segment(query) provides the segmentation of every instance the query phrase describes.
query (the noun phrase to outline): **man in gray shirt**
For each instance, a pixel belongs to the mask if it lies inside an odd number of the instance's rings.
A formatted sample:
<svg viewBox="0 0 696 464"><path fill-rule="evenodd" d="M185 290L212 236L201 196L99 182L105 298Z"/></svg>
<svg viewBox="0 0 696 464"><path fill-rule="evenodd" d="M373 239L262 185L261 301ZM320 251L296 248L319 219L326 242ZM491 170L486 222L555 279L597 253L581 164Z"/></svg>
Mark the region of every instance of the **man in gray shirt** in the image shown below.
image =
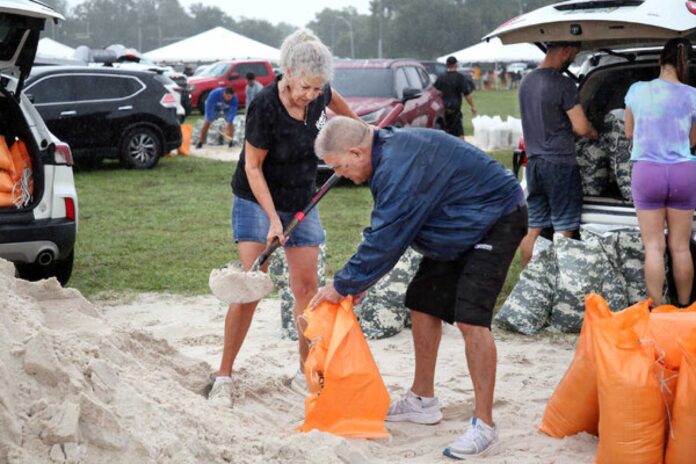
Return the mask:
<svg viewBox="0 0 696 464"><path fill-rule="evenodd" d="M524 78L520 86L519 98L523 132L527 156L526 176L528 192L529 229L520 246L523 267L530 261L535 240L545 228L553 227L554 231L570 238L579 227L582 207L582 187L575 154L575 134L595 139L599 136L588 120L580 103L576 83L570 78L562 74L573 61L581 49L578 42L550 42L543 63Z"/></svg>
<svg viewBox="0 0 696 464"><path fill-rule="evenodd" d="M255 74L252 72L248 72L246 75L247 83L245 91L246 100L245 98L245 107L248 108L252 101L263 87L264 86L255 80Z"/></svg>

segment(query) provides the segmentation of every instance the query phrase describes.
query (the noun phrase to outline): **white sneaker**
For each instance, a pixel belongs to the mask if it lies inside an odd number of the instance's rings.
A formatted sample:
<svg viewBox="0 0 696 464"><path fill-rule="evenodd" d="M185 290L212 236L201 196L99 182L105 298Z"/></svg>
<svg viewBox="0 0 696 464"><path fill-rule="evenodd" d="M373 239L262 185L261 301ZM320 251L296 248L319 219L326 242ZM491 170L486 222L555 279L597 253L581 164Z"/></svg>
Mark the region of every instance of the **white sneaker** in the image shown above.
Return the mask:
<svg viewBox="0 0 696 464"><path fill-rule="evenodd" d="M212 387L208 395L208 400L212 403L216 405L227 407L233 407L232 392L232 382L228 381L224 381L222 382L215 382Z"/></svg>
<svg viewBox="0 0 696 464"><path fill-rule="evenodd" d="M410 422L427 425L432 425L442 421L442 415L437 398L434 398L425 400L414 394L409 388L408 392L392 403L389 408L385 420L393 422Z"/></svg>
<svg viewBox="0 0 696 464"><path fill-rule="evenodd" d="M456 459L465 459L469 457L474 457L483 456L494 450L499 445L497 427L493 426L492 428L476 417L473 417L465 433L443 451L443 455Z"/></svg>
<svg viewBox="0 0 696 464"><path fill-rule="evenodd" d="M298 369L295 374L290 383L290 389L299 394L307 397L310 393L307 385L305 373Z"/></svg>

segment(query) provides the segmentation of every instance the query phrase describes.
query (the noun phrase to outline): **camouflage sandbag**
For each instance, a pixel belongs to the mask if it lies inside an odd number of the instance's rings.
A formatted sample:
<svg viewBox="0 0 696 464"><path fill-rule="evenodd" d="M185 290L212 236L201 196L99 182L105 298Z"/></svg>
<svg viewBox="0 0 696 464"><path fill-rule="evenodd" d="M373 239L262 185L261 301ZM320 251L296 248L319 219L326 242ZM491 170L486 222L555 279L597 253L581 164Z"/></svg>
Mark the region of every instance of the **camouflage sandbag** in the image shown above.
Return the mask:
<svg viewBox="0 0 696 464"><path fill-rule="evenodd" d="M601 289L598 293L605 299L609 307L613 311L619 311L629 306L628 291L628 285L621 271L621 262L618 251L618 245L619 235L618 231L602 231L589 228L583 228L581 234L584 240L588 240L592 237L597 240L601 248L606 261L604 265L600 270L602 283Z"/></svg>
<svg viewBox="0 0 696 464"><path fill-rule="evenodd" d="M519 280L503 304L495 319L502 328L527 335L533 335L545 326L550 315L555 291L558 269L553 244L550 240L540 237L535 242L532 259L520 275Z"/></svg>
<svg viewBox="0 0 696 464"><path fill-rule="evenodd" d="M622 198L626 201L632 201L631 184L631 178L632 164L630 159L631 153L631 141L626 138L623 110L616 110L607 114L604 120L606 129L602 134L600 138L600 144L608 154L611 172L619 188Z"/></svg>
<svg viewBox="0 0 696 464"><path fill-rule="evenodd" d="M579 138L576 143L576 154L577 162L581 178L583 193L589 196L600 196L607 190L610 183L610 174L609 157L602 144L587 138Z"/></svg>
<svg viewBox="0 0 696 464"><path fill-rule="evenodd" d="M278 292L279 297L281 301L281 337L297 340L297 333L294 318L294 310L295 301L289 283L289 273L285 253L280 250L272 254L269 266L269 273ZM320 251L318 259L318 281L320 287L325 285L325 262L326 244L320 245Z"/></svg>
<svg viewBox="0 0 696 464"><path fill-rule="evenodd" d="M353 307L365 336L369 339L379 339L389 337L398 333L404 328L410 326L410 312L404 305L405 296L407 287L418 269L422 256L409 247L395 267L376 284L368 290L359 305Z"/></svg>
<svg viewBox="0 0 696 464"><path fill-rule="evenodd" d="M644 272L645 252L639 229L621 231L618 233L617 250L620 262L620 266L621 272L627 283L627 295L629 304L633 304L640 301L647 299L647 295Z"/></svg>
<svg viewBox="0 0 696 464"><path fill-rule="evenodd" d="M570 333L579 333L584 315L584 299L588 293L601 291L604 277L604 268L609 264L596 237L588 236L586 240L575 240L556 234L554 238L558 270L558 278L550 320L550 327L555 330Z"/></svg>

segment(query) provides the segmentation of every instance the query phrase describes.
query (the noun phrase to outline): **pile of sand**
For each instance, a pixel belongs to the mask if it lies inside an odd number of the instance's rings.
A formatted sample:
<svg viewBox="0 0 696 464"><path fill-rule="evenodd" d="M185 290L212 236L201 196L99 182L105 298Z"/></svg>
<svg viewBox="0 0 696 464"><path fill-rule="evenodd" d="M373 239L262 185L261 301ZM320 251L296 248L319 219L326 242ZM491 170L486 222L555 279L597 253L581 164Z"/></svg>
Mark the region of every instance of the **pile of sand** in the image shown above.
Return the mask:
<svg viewBox="0 0 696 464"><path fill-rule="evenodd" d="M293 341L280 339L279 300L262 302L235 368L235 408L215 408L204 397L214 362L219 362L226 306L213 297L184 297L150 294L140 295L131 301L105 302L96 307L74 290L62 289L54 279L32 284L13 278L13 267L0 259L0 463L267 463L417 463L452 462L441 455L442 449L464 431L473 409L471 384L466 368L460 333L445 326L436 381L445 420L439 425L426 427L413 424L389 424L389 440L349 440L316 431L304 434L292 431L304 417L303 397L287 388L296 367L296 347ZM494 413L501 430L502 447L496 456L485 459L486 463L590 462L595 454L596 438L582 435L564 440L554 440L536 431L545 404L573 355L573 338L526 338L497 332L500 361ZM394 337L369 343L391 394L396 394L410 384L413 366L411 335L407 330Z"/></svg>

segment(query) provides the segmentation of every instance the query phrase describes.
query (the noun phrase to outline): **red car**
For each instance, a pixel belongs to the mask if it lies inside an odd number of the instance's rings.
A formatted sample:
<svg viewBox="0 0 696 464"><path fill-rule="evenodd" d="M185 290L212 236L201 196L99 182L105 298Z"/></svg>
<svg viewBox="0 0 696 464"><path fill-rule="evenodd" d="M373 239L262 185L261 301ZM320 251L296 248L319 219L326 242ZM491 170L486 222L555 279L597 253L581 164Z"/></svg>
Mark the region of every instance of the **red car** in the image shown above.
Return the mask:
<svg viewBox="0 0 696 464"><path fill-rule="evenodd" d="M204 114L205 101L210 91L220 87L232 86L239 100L240 107L245 105L246 74L250 72L254 73L258 82L265 86L273 82L275 76L270 62L263 60L237 60L233 61L222 61L210 65L202 75L189 78L188 82L192 106Z"/></svg>
<svg viewBox="0 0 696 464"><path fill-rule="evenodd" d="M440 129L444 127L444 106L439 92L433 86L427 71L420 62L413 60L394 59L380 60L354 60L340 61L336 63L334 77L331 84L346 100L351 107L362 119L371 124L377 125L397 103L404 103L404 110L394 125L402 127L406 126L434 128Z"/></svg>

